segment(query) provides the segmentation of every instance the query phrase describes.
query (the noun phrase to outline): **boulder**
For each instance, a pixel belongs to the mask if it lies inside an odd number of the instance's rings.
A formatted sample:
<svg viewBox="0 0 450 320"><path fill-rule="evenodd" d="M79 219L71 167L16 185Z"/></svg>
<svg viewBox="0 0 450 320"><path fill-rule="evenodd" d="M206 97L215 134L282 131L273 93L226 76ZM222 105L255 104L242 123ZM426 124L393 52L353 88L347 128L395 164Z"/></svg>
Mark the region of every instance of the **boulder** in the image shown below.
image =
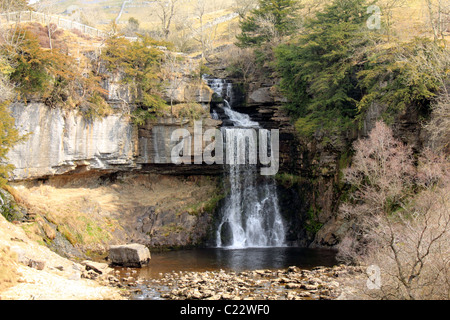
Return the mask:
<svg viewBox="0 0 450 320"><path fill-rule="evenodd" d="M151 258L149 249L145 246L140 244L129 244L127 245L122 245L110 246L109 253L109 260L113 266L114 265L129 267L141 267L149 263Z"/></svg>
<svg viewBox="0 0 450 320"><path fill-rule="evenodd" d="M28 265L31 269L32 268L39 270L43 270L45 268L46 262L42 260L36 260L30 259L28 263Z"/></svg>
<svg viewBox="0 0 450 320"><path fill-rule="evenodd" d="M85 268L87 271L92 270L99 274L106 274L111 272L113 270L108 267L108 264L104 263L96 262L88 260L86 260L81 262L81 265L85 266Z"/></svg>

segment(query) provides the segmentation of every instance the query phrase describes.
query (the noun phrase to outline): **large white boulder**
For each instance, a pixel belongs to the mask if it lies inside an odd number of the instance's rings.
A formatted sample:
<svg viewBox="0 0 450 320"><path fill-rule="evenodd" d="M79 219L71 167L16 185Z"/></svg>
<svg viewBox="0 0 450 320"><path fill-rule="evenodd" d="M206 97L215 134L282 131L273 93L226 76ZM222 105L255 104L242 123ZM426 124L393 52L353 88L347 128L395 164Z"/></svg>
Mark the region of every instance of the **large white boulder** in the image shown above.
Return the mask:
<svg viewBox="0 0 450 320"><path fill-rule="evenodd" d="M120 245L110 246L108 259L112 265L116 265L128 267L141 267L148 264L151 258L149 249L145 246L140 244L128 244L126 245Z"/></svg>

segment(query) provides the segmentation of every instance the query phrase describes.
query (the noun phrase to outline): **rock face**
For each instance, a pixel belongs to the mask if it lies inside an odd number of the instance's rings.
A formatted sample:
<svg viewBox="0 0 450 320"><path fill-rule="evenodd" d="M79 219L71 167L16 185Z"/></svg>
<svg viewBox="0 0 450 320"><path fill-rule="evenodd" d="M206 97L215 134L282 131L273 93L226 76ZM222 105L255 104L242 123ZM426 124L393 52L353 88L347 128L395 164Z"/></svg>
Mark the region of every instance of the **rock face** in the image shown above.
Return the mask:
<svg viewBox="0 0 450 320"><path fill-rule="evenodd" d="M118 265L128 267L141 267L148 264L151 258L149 249L143 245L137 244L129 244L127 245L123 245L111 246L109 250L109 255L108 257L112 265Z"/></svg>
<svg viewBox="0 0 450 320"><path fill-rule="evenodd" d="M144 165L148 170L148 166L164 164L170 167L165 173L177 173L170 159L170 151L173 146L170 140L172 131L179 128L186 128L192 131L190 119L160 118L155 122L151 121L140 129L132 123L129 115L121 113L113 114L100 119L87 120L75 110L63 110L59 108L51 108L42 103L36 102L25 105L21 103L13 103L10 108L20 134L26 135L26 139L11 149L7 157L15 168L10 178L12 181L45 178L56 175L80 173L92 170L111 172L140 170ZM213 91L196 75L199 68L198 61L181 54L177 58L176 72L167 85L164 98L169 103L189 104L193 103L200 104L208 113ZM123 74L103 71L106 76L101 85L108 93L106 99L113 108L125 105L131 110L135 107L137 96L131 85L123 83ZM206 124L208 128L217 127L221 122ZM192 173L182 167L181 174Z"/></svg>
<svg viewBox="0 0 450 320"><path fill-rule="evenodd" d="M41 103L34 103L27 105L17 103L9 106L21 135L27 135L26 140L16 145L8 154L8 159L15 167L12 174L12 180L20 180L38 178L60 174L86 171L93 169L105 170L132 169L136 167L134 160L136 150L135 133L126 116L114 114L101 119L90 122L74 111L64 111L58 108L50 108Z"/></svg>
<svg viewBox="0 0 450 320"><path fill-rule="evenodd" d="M171 158L172 149L178 142L171 141L173 132L177 129L184 129L188 130L192 138L192 144L194 134L192 121L185 118L180 119L176 118L166 118L148 122L139 128L139 155L137 161L140 164L146 164L150 163L157 164L168 164L172 163ZM218 128L222 122L220 121L209 119L203 119L202 124L203 133L206 130ZM204 141L202 146L205 146Z"/></svg>
<svg viewBox="0 0 450 320"><path fill-rule="evenodd" d="M193 133L193 123L187 119L167 118L161 118L155 121L151 121L139 128L132 124L126 115L114 114L101 119L89 121L74 111L66 111L56 108L50 108L40 102L27 105L17 103L11 105L10 108L20 134L26 136L25 140L10 150L7 157L14 168L10 180L15 181L45 178L56 175L82 173L89 171L119 172L139 170L145 167L145 171L168 174L191 174L202 173L216 174L222 171L221 166L208 166L208 170L204 171L204 166L177 166L171 162L171 151L177 142L171 142L172 131L183 128ZM204 130L218 127L222 122L204 118Z"/></svg>

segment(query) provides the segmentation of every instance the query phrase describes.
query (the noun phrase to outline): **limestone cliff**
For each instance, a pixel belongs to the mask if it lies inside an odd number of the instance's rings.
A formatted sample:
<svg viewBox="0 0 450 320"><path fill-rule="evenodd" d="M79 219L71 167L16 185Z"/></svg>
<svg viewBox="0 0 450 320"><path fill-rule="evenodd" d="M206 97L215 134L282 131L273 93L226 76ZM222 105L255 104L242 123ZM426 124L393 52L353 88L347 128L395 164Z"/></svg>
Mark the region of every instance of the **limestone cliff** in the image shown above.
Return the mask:
<svg viewBox="0 0 450 320"><path fill-rule="evenodd" d="M141 170L145 165L146 170L151 170L153 165L170 173L176 174L178 169L181 174L195 173L195 168L191 171L182 166L177 167L171 164L170 153L172 148L171 133L178 128L186 128L192 131L192 118L165 116L152 120L139 127L133 124L128 113L116 106L126 104L129 110L135 108L133 102L135 98L126 85L120 83L120 74L110 74L109 78L102 84L108 91L108 103L118 112L101 118L89 120L75 110L66 110L59 108L51 108L40 102L25 104L17 102L12 104L10 108L20 134L25 137L24 141L12 148L8 155L9 163L15 166L10 179L14 181L18 180L43 178L55 175L78 173L93 170L108 172ZM178 75L181 79L180 84L171 96L172 103L189 106L192 102L200 105L204 112L204 130L219 126L220 122L209 119L209 107L212 97L212 90L202 81L194 79L190 72L194 72L192 64L184 63L188 66ZM216 173L216 168L210 167L210 173Z"/></svg>
<svg viewBox="0 0 450 320"><path fill-rule="evenodd" d="M10 191L24 212L20 218L10 218L14 220L28 221L25 228L29 236L45 243L55 251L65 256L82 258L88 252L104 252L110 244L137 242L153 247L180 247L198 244L208 235L212 214L220 198L217 179L209 177L222 172L222 166L184 166L172 164L170 153L174 143L170 140L173 130L183 128L193 132L192 118L166 116L149 120L142 126L134 125L128 112L121 111L135 108L130 90L120 83L120 79L112 75L103 85L109 91L108 102L116 112L103 118L87 119L78 111L49 107L40 102L24 103L16 102L9 106L20 134L26 138L8 152L8 162L15 167L10 177ZM209 119L209 105L212 95L211 90L202 81L192 81L191 74L182 74L183 83L172 97L173 104L197 104L206 111L202 114L203 130L219 127L221 122Z"/></svg>
<svg viewBox="0 0 450 320"><path fill-rule="evenodd" d="M14 103L10 108L20 134L25 136L25 140L12 148L8 154L9 162L15 166L10 179L14 180L35 179L48 176L92 170L130 170L136 167L135 159L137 150L137 134L126 115L115 114L93 121L88 121L75 111L67 111L57 108L50 108L42 103L33 103L26 105L19 103Z"/></svg>

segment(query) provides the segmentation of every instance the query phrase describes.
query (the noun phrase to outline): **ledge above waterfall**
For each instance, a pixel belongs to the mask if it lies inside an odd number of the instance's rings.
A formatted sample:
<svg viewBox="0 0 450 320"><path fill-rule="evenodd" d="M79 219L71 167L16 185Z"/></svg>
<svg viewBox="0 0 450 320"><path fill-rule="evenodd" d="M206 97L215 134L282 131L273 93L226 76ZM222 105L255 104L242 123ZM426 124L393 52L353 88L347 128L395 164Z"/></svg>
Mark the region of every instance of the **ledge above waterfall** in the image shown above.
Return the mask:
<svg viewBox="0 0 450 320"><path fill-rule="evenodd" d="M192 123L189 119L168 117L164 118L159 118L139 128L132 123L129 116L122 114L114 114L94 120L87 120L74 110L65 110L58 108L51 108L41 103L15 103L10 106L11 114L15 119L15 123L20 135L27 137L11 149L7 155L8 163L15 166L9 179L13 181L44 178L56 175L85 173L91 171L111 172L124 171L141 171L175 175L198 174L217 174L222 172L222 166L175 166L170 160L170 152L169 145L171 132L177 128L184 128L193 131ZM221 121L205 118L204 122L205 129L220 127Z"/></svg>

